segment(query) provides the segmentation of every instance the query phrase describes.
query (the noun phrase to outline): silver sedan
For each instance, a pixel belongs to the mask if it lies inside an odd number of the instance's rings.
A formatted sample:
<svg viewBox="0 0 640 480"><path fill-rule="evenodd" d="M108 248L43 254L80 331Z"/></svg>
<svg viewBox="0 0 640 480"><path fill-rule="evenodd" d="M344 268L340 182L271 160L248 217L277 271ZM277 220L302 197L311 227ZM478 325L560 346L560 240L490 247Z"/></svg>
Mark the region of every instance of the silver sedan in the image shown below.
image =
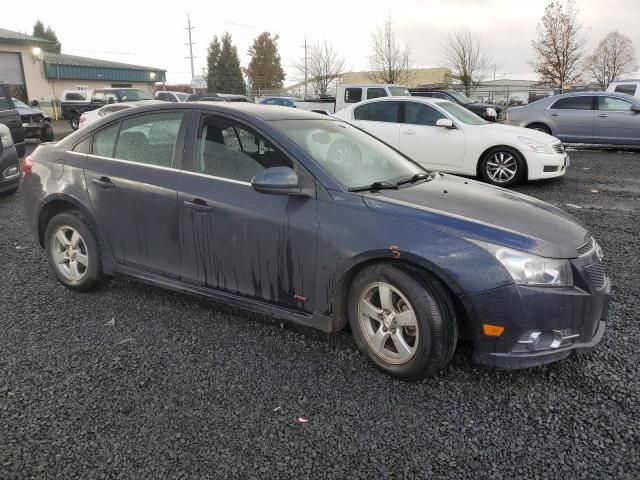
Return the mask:
<svg viewBox="0 0 640 480"><path fill-rule="evenodd" d="M506 123L518 126L541 130L569 143L640 144L640 100L628 95L604 92L576 92L546 98L527 105L508 109Z"/></svg>

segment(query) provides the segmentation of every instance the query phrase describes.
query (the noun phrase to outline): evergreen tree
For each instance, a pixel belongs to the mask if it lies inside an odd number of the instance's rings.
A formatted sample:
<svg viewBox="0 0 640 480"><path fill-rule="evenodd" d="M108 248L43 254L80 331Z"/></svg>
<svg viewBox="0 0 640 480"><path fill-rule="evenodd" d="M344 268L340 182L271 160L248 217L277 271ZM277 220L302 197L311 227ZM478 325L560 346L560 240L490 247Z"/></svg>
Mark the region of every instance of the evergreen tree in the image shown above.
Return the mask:
<svg viewBox="0 0 640 480"><path fill-rule="evenodd" d="M281 58L278 52L277 43L278 35L271 36L270 32L263 32L254 41L248 52L251 58L249 65L246 71L250 84L253 89L278 89L282 88L285 77L284 71L281 65Z"/></svg>
<svg viewBox="0 0 640 480"><path fill-rule="evenodd" d="M217 92L221 93L242 94L246 94L246 85L243 77L238 54L237 47L233 45L231 35L226 31L221 40L221 47L217 65L218 79L216 83L218 88Z"/></svg>
<svg viewBox="0 0 640 480"><path fill-rule="evenodd" d="M42 39L48 40L52 42L51 44L43 45L41 48L45 51L53 53L61 53L61 44L54 30L49 26L45 29L44 24L38 19L33 28L33 36Z"/></svg>
<svg viewBox="0 0 640 480"><path fill-rule="evenodd" d="M221 47L217 35L215 35L209 45L207 57L207 84L209 92L216 92L220 90L218 81L219 79L218 63L221 51Z"/></svg>

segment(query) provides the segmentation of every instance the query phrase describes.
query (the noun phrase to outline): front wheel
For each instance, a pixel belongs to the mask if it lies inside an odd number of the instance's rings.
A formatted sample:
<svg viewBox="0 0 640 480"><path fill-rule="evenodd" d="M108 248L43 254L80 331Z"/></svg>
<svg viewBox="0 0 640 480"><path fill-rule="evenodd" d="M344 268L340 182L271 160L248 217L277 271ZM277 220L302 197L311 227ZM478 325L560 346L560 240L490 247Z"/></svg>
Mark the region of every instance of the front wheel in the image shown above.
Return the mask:
<svg viewBox="0 0 640 480"><path fill-rule="evenodd" d="M98 285L103 278L98 243L96 237L88 225L87 221L77 212L66 211L55 215L48 224L45 233L45 248L50 268L62 284L71 289L81 291L88 291Z"/></svg>
<svg viewBox="0 0 640 480"><path fill-rule="evenodd" d="M378 264L364 269L355 276L351 287L348 301L349 321L357 344L377 368L395 377L407 380L418 380L434 374L448 363L455 349L457 338L457 325L453 307L447 293L438 281L412 270L384 264Z"/></svg>
<svg viewBox="0 0 640 480"><path fill-rule="evenodd" d="M479 171L480 176L485 182L502 187L511 187L516 185L522 181L525 177L526 169L525 163L521 155L514 150L502 147L498 147L490 151L481 159Z"/></svg>
<svg viewBox="0 0 640 480"><path fill-rule="evenodd" d="M80 119L79 115L73 115L69 121L70 125L73 130L77 130L79 129L79 125Z"/></svg>
<svg viewBox="0 0 640 480"><path fill-rule="evenodd" d="M54 139L54 132L52 127L50 123L46 122L43 127L41 133L41 142L52 142Z"/></svg>

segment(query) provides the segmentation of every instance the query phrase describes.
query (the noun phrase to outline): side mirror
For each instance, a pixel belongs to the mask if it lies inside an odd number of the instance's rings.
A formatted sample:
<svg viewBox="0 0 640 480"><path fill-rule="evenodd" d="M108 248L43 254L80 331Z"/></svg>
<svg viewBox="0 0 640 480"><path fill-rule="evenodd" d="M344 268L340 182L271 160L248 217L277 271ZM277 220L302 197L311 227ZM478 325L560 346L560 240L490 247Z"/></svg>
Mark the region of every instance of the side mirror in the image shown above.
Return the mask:
<svg viewBox="0 0 640 480"><path fill-rule="evenodd" d="M445 118L441 118L436 121L436 126L449 129L454 129L455 127L451 119Z"/></svg>
<svg viewBox="0 0 640 480"><path fill-rule="evenodd" d="M632 112L639 113L640 111L640 106L638 105L632 105L631 110Z"/></svg>
<svg viewBox="0 0 640 480"><path fill-rule="evenodd" d="M299 184L299 178L295 171L289 167L271 167L255 175L251 182L252 187L258 192L266 194L287 195L307 195L307 193L302 191Z"/></svg>

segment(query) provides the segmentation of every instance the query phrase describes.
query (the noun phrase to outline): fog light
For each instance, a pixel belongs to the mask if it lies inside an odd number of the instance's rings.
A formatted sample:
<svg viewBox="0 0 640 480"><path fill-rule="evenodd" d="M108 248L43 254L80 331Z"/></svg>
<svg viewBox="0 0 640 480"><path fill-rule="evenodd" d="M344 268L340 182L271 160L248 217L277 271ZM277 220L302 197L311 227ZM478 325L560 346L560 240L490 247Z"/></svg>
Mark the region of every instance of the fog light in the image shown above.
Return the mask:
<svg viewBox="0 0 640 480"><path fill-rule="evenodd" d="M518 341L514 351L523 351L522 347L526 347L527 350L534 351L553 350L565 346L570 345L574 339L580 336L580 334L573 334L571 329L562 329L560 330L543 331L535 330L523 334Z"/></svg>
<svg viewBox="0 0 640 480"><path fill-rule="evenodd" d="M554 172L558 171L559 167L557 166L544 166L543 169L544 172Z"/></svg>
<svg viewBox="0 0 640 480"><path fill-rule="evenodd" d="M19 175L19 169L18 165L13 165L4 170L3 174L3 178L8 179Z"/></svg>

